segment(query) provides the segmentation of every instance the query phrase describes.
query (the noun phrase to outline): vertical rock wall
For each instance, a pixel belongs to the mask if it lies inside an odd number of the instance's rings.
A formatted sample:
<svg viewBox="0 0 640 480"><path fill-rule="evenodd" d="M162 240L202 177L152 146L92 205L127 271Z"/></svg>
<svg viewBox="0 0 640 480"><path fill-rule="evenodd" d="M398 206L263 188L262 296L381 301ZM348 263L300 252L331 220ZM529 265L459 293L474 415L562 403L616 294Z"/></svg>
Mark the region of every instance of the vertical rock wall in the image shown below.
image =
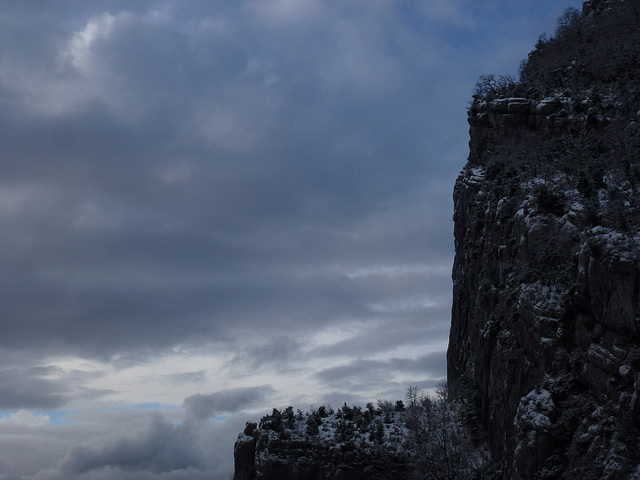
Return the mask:
<svg viewBox="0 0 640 480"><path fill-rule="evenodd" d="M470 157L455 186L455 257L453 272L454 289L447 375L452 392L476 406L496 460L502 464L504 478L629 478L640 462L640 402L640 201L640 81L640 21L633 22L631 12L639 6L637 1L589 1L573 36L550 41L531 53L520 83L494 95L477 96L469 111Z"/></svg>

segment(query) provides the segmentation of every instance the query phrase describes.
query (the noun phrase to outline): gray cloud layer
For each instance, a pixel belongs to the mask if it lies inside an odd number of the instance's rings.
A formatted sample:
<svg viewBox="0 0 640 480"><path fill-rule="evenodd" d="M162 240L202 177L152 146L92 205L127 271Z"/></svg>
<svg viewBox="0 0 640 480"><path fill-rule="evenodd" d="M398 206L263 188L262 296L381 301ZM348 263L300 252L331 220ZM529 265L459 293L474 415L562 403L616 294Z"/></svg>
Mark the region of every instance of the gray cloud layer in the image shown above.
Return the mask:
<svg viewBox="0 0 640 480"><path fill-rule="evenodd" d="M217 392L209 394L194 394L184 399L183 406L186 412L187 419L202 420L224 413L238 412L248 407L257 406L273 389L269 386L241 388Z"/></svg>
<svg viewBox="0 0 640 480"><path fill-rule="evenodd" d="M448 167L439 154L451 148L455 133L434 137L424 133L464 120L449 99L425 96L451 88L450 72L441 72L431 39L406 21L410 13L380 4L370 9L316 3L267 9L259 2L222 2L213 7L201 2L188 10L162 3L122 8L112 2L74 10L64 1L58 11L45 4L38 14L29 16L18 5L4 15L3 84L0 97L8 106L0 116L4 153L3 176L0 186L0 224L4 232L0 260L0 316L7 319L0 346L24 349L44 358L62 353L132 363L183 344L218 344L213 348L245 350L248 363L287 362L287 348L254 345L261 339L309 332L350 319L392 319L408 328L389 337L384 326L343 345L353 353L387 349L418 338L411 329L427 315L440 325L440 341L446 340L448 273L450 258L449 204L437 184L451 179L465 153L461 144L456 162ZM347 276L368 267L430 265L441 269L438 274ZM436 308L394 312L399 296L419 296L429 288L442 302ZM66 398L59 392L47 399L50 407L63 404ZM23 406L45 405L43 398L23 402ZM26 43L22 37L26 26L33 34Z"/></svg>
<svg viewBox="0 0 640 480"><path fill-rule="evenodd" d="M152 415L147 425L141 429L123 434L115 434L99 441L96 445L87 445L74 446L69 453L60 463L59 468L62 473L71 474L83 473L104 467L119 468L126 470L140 470L160 473L186 469L190 467L200 469L202 461L192 439L185 430L164 420L160 414L156 413Z"/></svg>

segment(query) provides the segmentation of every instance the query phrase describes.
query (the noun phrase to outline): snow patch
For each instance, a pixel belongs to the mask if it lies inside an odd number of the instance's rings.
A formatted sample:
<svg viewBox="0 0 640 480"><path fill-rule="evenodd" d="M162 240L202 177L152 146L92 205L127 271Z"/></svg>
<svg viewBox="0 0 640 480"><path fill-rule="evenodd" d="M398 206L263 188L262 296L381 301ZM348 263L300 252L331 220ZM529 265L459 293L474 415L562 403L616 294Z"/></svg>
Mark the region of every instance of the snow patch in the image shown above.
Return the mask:
<svg viewBox="0 0 640 480"><path fill-rule="evenodd" d="M527 429L544 430L551 426L550 414L555 410L555 404L552 399L551 393L547 390L543 389L534 389L525 396L521 398L514 423L518 427Z"/></svg>

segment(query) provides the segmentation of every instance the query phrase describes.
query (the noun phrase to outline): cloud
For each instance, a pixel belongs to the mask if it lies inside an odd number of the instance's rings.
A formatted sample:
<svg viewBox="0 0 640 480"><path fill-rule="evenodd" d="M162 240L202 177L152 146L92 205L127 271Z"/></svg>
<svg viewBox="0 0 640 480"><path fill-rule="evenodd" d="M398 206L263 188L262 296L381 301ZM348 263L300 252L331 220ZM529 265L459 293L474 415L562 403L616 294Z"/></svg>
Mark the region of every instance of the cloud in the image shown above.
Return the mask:
<svg viewBox="0 0 640 480"><path fill-rule="evenodd" d="M8 170L3 186L11 214L0 219L4 231L13 232L5 241L6 286L15 285L15 272L21 272L21 286L1 313L17 318L2 341L8 346L23 338L22 345L44 354L66 351L103 360L128 358L134 361L167 351L177 344L224 341L244 330L248 344L292 325L303 334L347 316L357 318L369 315L370 296L360 282L339 283L340 279L326 274L326 264L351 264L355 270L374 261L389 265L426 263L422 248L428 240L450 257L449 232L442 225L450 216L408 206L436 201L419 193L423 180L438 174L435 160L426 155L423 133L437 120L425 110L406 114L410 106L420 105L430 82L441 81L423 64L419 79L411 69L415 51L434 49L394 9L381 3L346 8L319 2L278 2L275 13L259 11L261 3L225 3L215 10L199 4L201 15L177 7L97 11L76 15L73 30L57 33L56 84L65 89L65 96L47 91L48 82L9 84L25 99L41 95L52 101L65 98L59 113L35 116L28 105L6 113ZM273 27L268 14L290 23L290 30ZM403 33L394 41L386 29ZM416 218L433 218L430 227ZM302 38L295 32L302 28L309 31Z"/></svg>
<svg viewBox="0 0 640 480"><path fill-rule="evenodd" d="M383 362L371 360L363 360L361 359L350 362L349 364L330 368L320 371L315 375L325 381L335 382L337 380L342 380L350 377L368 375L366 376L373 375L380 371L384 366Z"/></svg>
<svg viewBox="0 0 640 480"><path fill-rule="evenodd" d="M393 358L390 362L392 368L405 372L417 375L426 375L438 379L444 379L446 376L446 351L437 351L415 358Z"/></svg>
<svg viewBox="0 0 640 480"><path fill-rule="evenodd" d="M438 344L443 344L447 342L449 328L447 324L442 325L438 323L428 324L424 322L424 315L413 315L410 321L406 322L403 329L399 330L394 325L385 322L365 324L357 334L348 336L343 340L316 347L309 352L309 356L314 358L321 357L344 356L348 357L356 355L364 356L373 353L382 353L397 350L400 346L408 347L413 345Z"/></svg>
<svg viewBox="0 0 640 480"><path fill-rule="evenodd" d="M252 374L258 371L268 372L276 370L281 372L292 371L296 370L300 365L300 358L303 354L303 348L304 342L299 338L301 333L297 333L293 336L282 334L278 334L256 343L246 343L240 346L241 351L235 354L232 360L230 360L228 365L229 369L237 374L248 373Z"/></svg>
<svg viewBox="0 0 640 480"><path fill-rule="evenodd" d="M58 367L50 365L28 365L0 369L0 410L21 410L26 409L51 410L61 407L75 399L93 399L109 393L109 390L89 388L83 385L85 379L81 378L76 372L67 373Z"/></svg>
<svg viewBox="0 0 640 480"><path fill-rule="evenodd" d="M46 444L54 446L56 451L65 443L72 442L54 468L38 468L33 472L23 471L16 477L22 480L54 480L72 478L91 480L117 478L136 480L163 479L199 480L203 478L223 479L228 477L233 462L232 445L219 449L241 431L248 418L246 413L232 413L234 400L245 404L244 396L250 397L250 392L256 392L256 400L264 392L271 391L266 386L253 389L241 389L217 392L217 395L190 397L184 400L194 409L180 410L151 411L143 413L138 409L125 409L110 412L107 416L111 426L107 429L101 422L88 429L87 422L76 423L73 430L55 433L51 430L39 430L38 435L47 437L37 448L45 448ZM227 413L225 421L208 421L208 415L219 409ZM210 403L202 408L202 399L209 400L215 397L215 407ZM33 456L35 452L25 446L25 454ZM91 431L93 438L85 438ZM85 412L91 416L95 412ZM0 472L0 479L5 479Z"/></svg>
<svg viewBox="0 0 640 480"><path fill-rule="evenodd" d="M193 440L184 429L167 421L158 413L150 414L149 422L142 429L123 434L114 434L91 444L74 446L67 456L61 460L59 467L61 472L69 474L84 473L98 468L113 467L121 468L125 470L142 470L154 472L168 472L190 468L200 468L202 461Z"/></svg>
<svg viewBox="0 0 640 480"><path fill-rule="evenodd" d="M42 377L55 368L43 368L33 367L24 369L14 368L0 370L0 383L3 387L0 391L0 409L34 408L47 409L57 408L66 402L70 394L69 388L59 383Z"/></svg>
<svg viewBox="0 0 640 480"><path fill-rule="evenodd" d="M171 374L165 376L170 382L174 384L179 385L192 382L197 383L204 383L206 376L206 370L197 370L199 371L186 372L182 372Z"/></svg>
<svg viewBox="0 0 640 480"><path fill-rule="evenodd" d="M104 404L83 404L83 411L71 413L67 416L75 421L72 425L46 425L7 423L1 425L3 434L0 438L0 480L60 480L74 478L85 480L109 479L154 480L166 479L197 480L204 478L220 480L229 478L229 473L233 467L233 440L251 417L246 413L230 414L225 421L199 421L183 422L186 413L181 409L146 411L140 408L106 409Z"/></svg>
<svg viewBox="0 0 640 480"><path fill-rule="evenodd" d="M35 414L30 411L26 410L19 410L18 412L9 415L5 417L0 417L0 425L16 425L39 426L45 425L49 423L50 417L46 415L40 414Z"/></svg>
<svg viewBox="0 0 640 480"><path fill-rule="evenodd" d="M315 376L330 385L340 387L349 384L365 384L369 383L382 384L389 381L393 374L401 374L406 378L413 378L417 376L416 380L421 380L426 376L441 379L446 376L445 352L438 351L416 358L393 358L384 361L361 359L353 360L344 364L318 371Z"/></svg>
<svg viewBox="0 0 640 480"><path fill-rule="evenodd" d="M414 228L412 219L385 226L378 205L404 204L396 190L415 181L418 155L411 124L382 121L378 115L408 101L398 86L403 74L372 16L362 28L348 16L335 26L337 36L315 31L321 42L303 41L313 53L290 65L301 46L252 15L227 5L225 12L179 23L165 13L125 11L94 14L55 45L61 46L57 82L66 93L47 91L48 83L16 82L14 93L29 98L60 99L67 110L34 118L31 105L6 114L8 163L3 189L9 214L0 221L11 234L6 240L5 272L23 272L21 288L3 310L17 319L4 341L7 346L19 338L38 351L65 350L102 359L136 353L139 357L181 343L221 337L248 318L265 324L327 322L339 311L358 309L358 292L334 288L331 279L310 275L303 284L282 265L295 264L311 273L327 262L364 262L384 256L390 240L401 242ZM256 41L264 32L272 43ZM13 285L14 276L6 273L6 285ZM409 154L398 151L399 140ZM371 81L375 92L365 93Z"/></svg>
<svg viewBox="0 0 640 480"><path fill-rule="evenodd" d="M269 386L260 386L258 387L248 387L225 390L209 394L194 394L184 399L183 406L187 413L187 417L199 420L203 420L224 413L230 413L239 411L252 406L257 406L268 395L275 391Z"/></svg>

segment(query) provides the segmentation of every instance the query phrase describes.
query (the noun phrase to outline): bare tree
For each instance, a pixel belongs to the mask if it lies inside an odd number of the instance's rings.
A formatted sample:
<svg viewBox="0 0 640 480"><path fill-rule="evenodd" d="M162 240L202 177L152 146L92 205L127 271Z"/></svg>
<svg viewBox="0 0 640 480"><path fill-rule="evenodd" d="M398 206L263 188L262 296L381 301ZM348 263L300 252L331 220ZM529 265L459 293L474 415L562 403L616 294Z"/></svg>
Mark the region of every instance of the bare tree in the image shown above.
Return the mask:
<svg viewBox="0 0 640 480"><path fill-rule="evenodd" d="M464 422L460 404L449 399L446 382L438 387L434 398L419 392L416 387L409 387L406 396L407 403L406 412L407 426L413 434L413 438L419 458L418 463L421 467L423 478L434 480L459 480L469 478L479 471L482 466L487 463L488 455L484 450L473 443L470 433Z"/></svg>
<svg viewBox="0 0 640 480"><path fill-rule="evenodd" d="M559 38L568 38L573 36L578 33L581 25L581 14L576 8L570 7L565 10L557 20L556 36Z"/></svg>

